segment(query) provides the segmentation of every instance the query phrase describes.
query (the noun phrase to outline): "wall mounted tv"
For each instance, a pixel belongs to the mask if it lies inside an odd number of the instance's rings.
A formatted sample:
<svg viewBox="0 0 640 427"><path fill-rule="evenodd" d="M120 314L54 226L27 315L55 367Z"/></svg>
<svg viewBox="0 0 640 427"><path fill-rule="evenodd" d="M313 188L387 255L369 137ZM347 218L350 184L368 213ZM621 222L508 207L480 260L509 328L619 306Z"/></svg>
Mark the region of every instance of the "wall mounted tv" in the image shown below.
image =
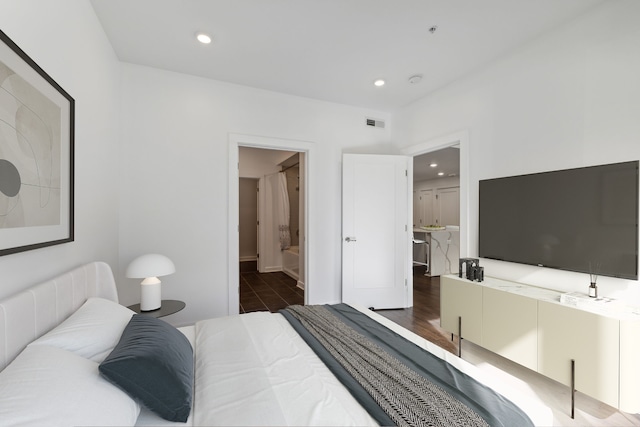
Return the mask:
<svg viewBox="0 0 640 427"><path fill-rule="evenodd" d="M639 161L620 163L484 180L479 181L479 257L628 279L638 279L638 200L639 190L638 173Z"/></svg>

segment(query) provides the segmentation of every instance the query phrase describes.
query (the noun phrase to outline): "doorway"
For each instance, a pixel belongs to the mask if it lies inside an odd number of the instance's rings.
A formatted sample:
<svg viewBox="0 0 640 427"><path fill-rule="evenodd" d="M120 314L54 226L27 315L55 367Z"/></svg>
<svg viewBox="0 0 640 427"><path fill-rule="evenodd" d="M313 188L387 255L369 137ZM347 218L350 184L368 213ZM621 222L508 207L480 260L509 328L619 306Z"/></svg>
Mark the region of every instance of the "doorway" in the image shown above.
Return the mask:
<svg viewBox="0 0 640 427"><path fill-rule="evenodd" d="M424 275L434 277L457 272L460 247L460 151L458 144L437 150L414 156L413 161L413 260L414 270L418 268L424 270Z"/></svg>
<svg viewBox="0 0 640 427"><path fill-rule="evenodd" d="M439 158L439 152L454 146L458 151L458 206L460 242L460 257L469 256L468 241L466 234L468 227L468 134L466 130L409 147L403 150L403 154L414 157L414 161L419 162L423 160L428 161L425 168L435 175L423 175L420 171L421 166L414 163L414 202L413 206L414 218L414 229L428 225L436 225L434 217L436 209L431 206L431 216L422 212L423 224L419 220L421 214L418 209L426 209L420 206L420 200L416 200L422 189L426 190L424 194L433 197L433 188L422 188L420 182L438 178L437 172L444 172L442 176L446 176L452 173L450 168L440 170L435 166L431 168L430 154ZM414 293L413 307L402 310L382 310L380 314L451 352L457 354L456 346L450 340L449 334L440 328L440 276L426 274L427 266L414 263L412 276ZM446 218L439 221L438 225L452 221Z"/></svg>
<svg viewBox="0 0 640 427"><path fill-rule="evenodd" d="M440 213L433 206L433 199L419 201L419 195L433 196L438 188L451 188L458 184L457 198L458 204L458 224L460 239L459 256L464 257L468 256L468 237L466 237L468 216L468 133L463 131L407 148L402 153L414 157L414 202L413 206L414 230L424 226L436 225L435 217ZM450 351L455 354L456 348L449 340L448 335L440 327L440 276L429 272L427 262L414 264L412 273L414 294L414 304L410 309L380 311L382 315ZM452 148L458 150L456 164L450 164L451 160L439 163L440 168L431 165L440 161L435 158L441 158L442 151ZM423 185L423 181L433 181L440 177L456 174L455 167L457 167L457 180L440 181L439 185ZM452 213L445 208L444 216L436 222L440 225L453 222L447 215ZM414 242L414 259L425 256L424 252L416 254ZM431 212L419 212L428 208L431 202ZM452 191L446 191L448 197ZM428 206L421 206L422 202ZM437 174L443 171L443 175Z"/></svg>
<svg viewBox="0 0 640 427"><path fill-rule="evenodd" d="M305 190L304 205L304 214L300 215L301 221L300 228L304 233L304 239L299 243L300 257L304 263L304 271L300 272L304 285L304 301L306 305L313 298L314 286L314 279L313 248L308 243L312 240L315 232L313 212L311 208L313 197L309 189L314 187L309 177L311 171L315 170L315 145L311 142L232 133L229 137L229 198L227 202L230 228L228 236L227 261L229 283L228 304L228 315L238 314L240 305L239 243L239 189L240 167L239 151L241 147L247 147L298 152L305 154L305 160L300 171L300 186Z"/></svg>
<svg viewBox="0 0 640 427"><path fill-rule="evenodd" d="M228 204L230 224L228 239L228 275L229 279L228 310L229 315L238 314L240 303L240 278L239 207L239 182L241 175L246 178L247 174L241 172L240 149L244 148L263 149L262 154L271 155L281 155L284 150L293 154L300 153L301 157L299 164L299 191L305 195L300 198L299 235L298 255L300 260L299 279L295 281L296 288L299 282L304 288L304 303L308 305L313 289L313 266L312 256L313 246L308 243L312 240L314 218L309 207L311 196L309 190L311 183L309 177L310 171L314 169L315 145L309 142L238 134L229 134L229 199ZM274 172L278 172L282 167L278 169L258 174L253 177L259 180ZM291 156L282 156L275 164L279 163ZM281 271L270 271L269 273L287 275ZM258 242L265 237L257 235ZM275 265L266 261L266 267ZM276 256L281 255L276 252Z"/></svg>
<svg viewBox="0 0 640 427"><path fill-rule="evenodd" d="M275 312L289 305L304 303L304 257L300 257L300 242L304 240L304 229L299 225L304 224L305 200L304 181L301 177L301 169L304 170L305 152L249 147L239 147L239 249L240 301L239 312L260 311L267 310Z"/></svg>
<svg viewBox="0 0 640 427"><path fill-rule="evenodd" d="M457 150L458 175L457 180L458 187L454 195L444 194L443 197L450 200L454 198L457 203L456 213L459 230L459 257L466 257L475 251L469 249L470 238L467 234L469 227L468 207L469 203L469 178L468 174L469 154L469 138L468 131L463 130L402 149L402 154L414 157L414 160L427 157L431 153L438 153L447 149L453 149ZM444 172L440 177L454 178L446 176L452 172L434 167L430 166L432 161L425 165L438 177L437 172ZM445 216L444 220L439 219L437 224L424 224L414 223L414 228L426 225L433 225L446 226L449 221ZM414 171L414 181L425 180L424 176L420 175ZM417 211L419 204L414 201L414 218L419 216ZM444 184L442 193L431 193L439 195L450 192L444 187L450 187ZM437 212L438 208L434 207L432 212ZM417 188L413 188L415 198Z"/></svg>

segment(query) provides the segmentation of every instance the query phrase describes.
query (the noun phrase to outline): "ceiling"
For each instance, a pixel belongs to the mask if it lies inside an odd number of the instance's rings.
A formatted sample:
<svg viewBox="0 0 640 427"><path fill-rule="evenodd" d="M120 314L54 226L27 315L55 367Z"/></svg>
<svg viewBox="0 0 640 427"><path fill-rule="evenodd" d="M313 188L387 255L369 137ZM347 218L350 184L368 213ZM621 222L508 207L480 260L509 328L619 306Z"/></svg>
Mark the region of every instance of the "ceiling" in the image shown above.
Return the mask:
<svg viewBox="0 0 640 427"><path fill-rule="evenodd" d="M112 0L90 0L118 57L122 61L293 95L368 108L382 112L392 112L515 50L542 33L566 22L598 4L604 0ZM210 34L214 41L208 45L198 43L194 36L199 30ZM375 88L373 81L379 78L385 79L385 86ZM409 78L415 75L423 76L419 83L410 83Z"/></svg>
<svg viewBox="0 0 640 427"><path fill-rule="evenodd" d="M459 179L460 159L460 152L459 147L450 147L424 154L414 157L413 162L413 182L421 181L455 177ZM432 167L430 164L435 164L438 166ZM444 175L437 175L441 173Z"/></svg>

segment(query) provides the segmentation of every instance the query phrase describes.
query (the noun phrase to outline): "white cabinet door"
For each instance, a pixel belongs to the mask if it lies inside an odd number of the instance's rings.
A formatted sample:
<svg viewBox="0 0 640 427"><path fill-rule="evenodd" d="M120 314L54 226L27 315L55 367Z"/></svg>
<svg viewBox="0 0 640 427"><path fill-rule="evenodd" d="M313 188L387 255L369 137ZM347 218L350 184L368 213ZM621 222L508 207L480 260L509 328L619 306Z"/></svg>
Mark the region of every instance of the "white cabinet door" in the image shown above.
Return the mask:
<svg viewBox="0 0 640 427"><path fill-rule="evenodd" d="M426 190L420 190L419 194L420 212L420 222L417 226L426 226L434 224L433 191L431 188Z"/></svg>
<svg viewBox="0 0 640 427"><path fill-rule="evenodd" d="M632 320L622 320L620 325L620 410L629 413L640 413L640 364L637 357L640 353L640 322Z"/></svg>
<svg viewBox="0 0 640 427"><path fill-rule="evenodd" d="M413 192L413 216L412 223L414 228L419 227L421 224L420 205L420 195L419 191L415 190Z"/></svg>
<svg viewBox="0 0 640 427"><path fill-rule="evenodd" d="M377 308L402 308L410 306L412 289L408 284L408 277L412 263L412 232L409 208L410 204L410 188L408 180L411 158L404 156L345 154L343 158L343 166L342 283L342 302Z"/></svg>
<svg viewBox="0 0 640 427"><path fill-rule="evenodd" d="M538 311L537 300L507 292L484 287L483 292L483 326L482 343L483 347L532 370L537 370L537 320Z"/></svg>
<svg viewBox="0 0 640 427"><path fill-rule="evenodd" d="M465 279L449 276L441 276L440 282L441 284L441 327L452 334L458 335L459 316L461 318L462 330L461 337L477 344L481 346L482 340L482 330L483 326L482 315L482 287Z"/></svg>
<svg viewBox="0 0 640 427"><path fill-rule="evenodd" d="M615 407L618 407L620 321L616 319L546 301L538 301L538 372L566 385L571 385L571 359L575 360L575 380L576 390Z"/></svg>
<svg viewBox="0 0 640 427"><path fill-rule="evenodd" d="M441 226L452 225L460 225L460 216L459 187L455 187L451 188L443 188L437 190L437 207L436 224Z"/></svg>

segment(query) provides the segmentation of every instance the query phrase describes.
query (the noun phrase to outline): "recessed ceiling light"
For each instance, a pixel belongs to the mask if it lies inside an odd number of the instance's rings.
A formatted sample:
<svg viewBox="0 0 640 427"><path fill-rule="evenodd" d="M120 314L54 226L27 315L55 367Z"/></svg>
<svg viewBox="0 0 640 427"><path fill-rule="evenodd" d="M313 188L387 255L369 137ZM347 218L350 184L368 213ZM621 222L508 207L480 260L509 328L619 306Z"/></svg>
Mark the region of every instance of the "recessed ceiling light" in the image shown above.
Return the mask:
<svg viewBox="0 0 640 427"><path fill-rule="evenodd" d="M208 34L202 32L198 32L197 34L196 32L196 37L199 42L204 44L208 44L211 43L212 39Z"/></svg>
<svg viewBox="0 0 640 427"><path fill-rule="evenodd" d="M384 86L385 82L383 79L378 79L374 81L374 85L378 87Z"/></svg>
<svg viewBox="0 0 640 427"><path fill-rule="evenodd" d="M438 164L436 163L432 163L431 162L430 167L434 168L438 166Z"/></svg>
<svg viewBox="0 0 640 427"><path fill-rule="evenodd" d="M443 176L444 174L444 172L440 172L439 171L438 176Z"/></svg>

